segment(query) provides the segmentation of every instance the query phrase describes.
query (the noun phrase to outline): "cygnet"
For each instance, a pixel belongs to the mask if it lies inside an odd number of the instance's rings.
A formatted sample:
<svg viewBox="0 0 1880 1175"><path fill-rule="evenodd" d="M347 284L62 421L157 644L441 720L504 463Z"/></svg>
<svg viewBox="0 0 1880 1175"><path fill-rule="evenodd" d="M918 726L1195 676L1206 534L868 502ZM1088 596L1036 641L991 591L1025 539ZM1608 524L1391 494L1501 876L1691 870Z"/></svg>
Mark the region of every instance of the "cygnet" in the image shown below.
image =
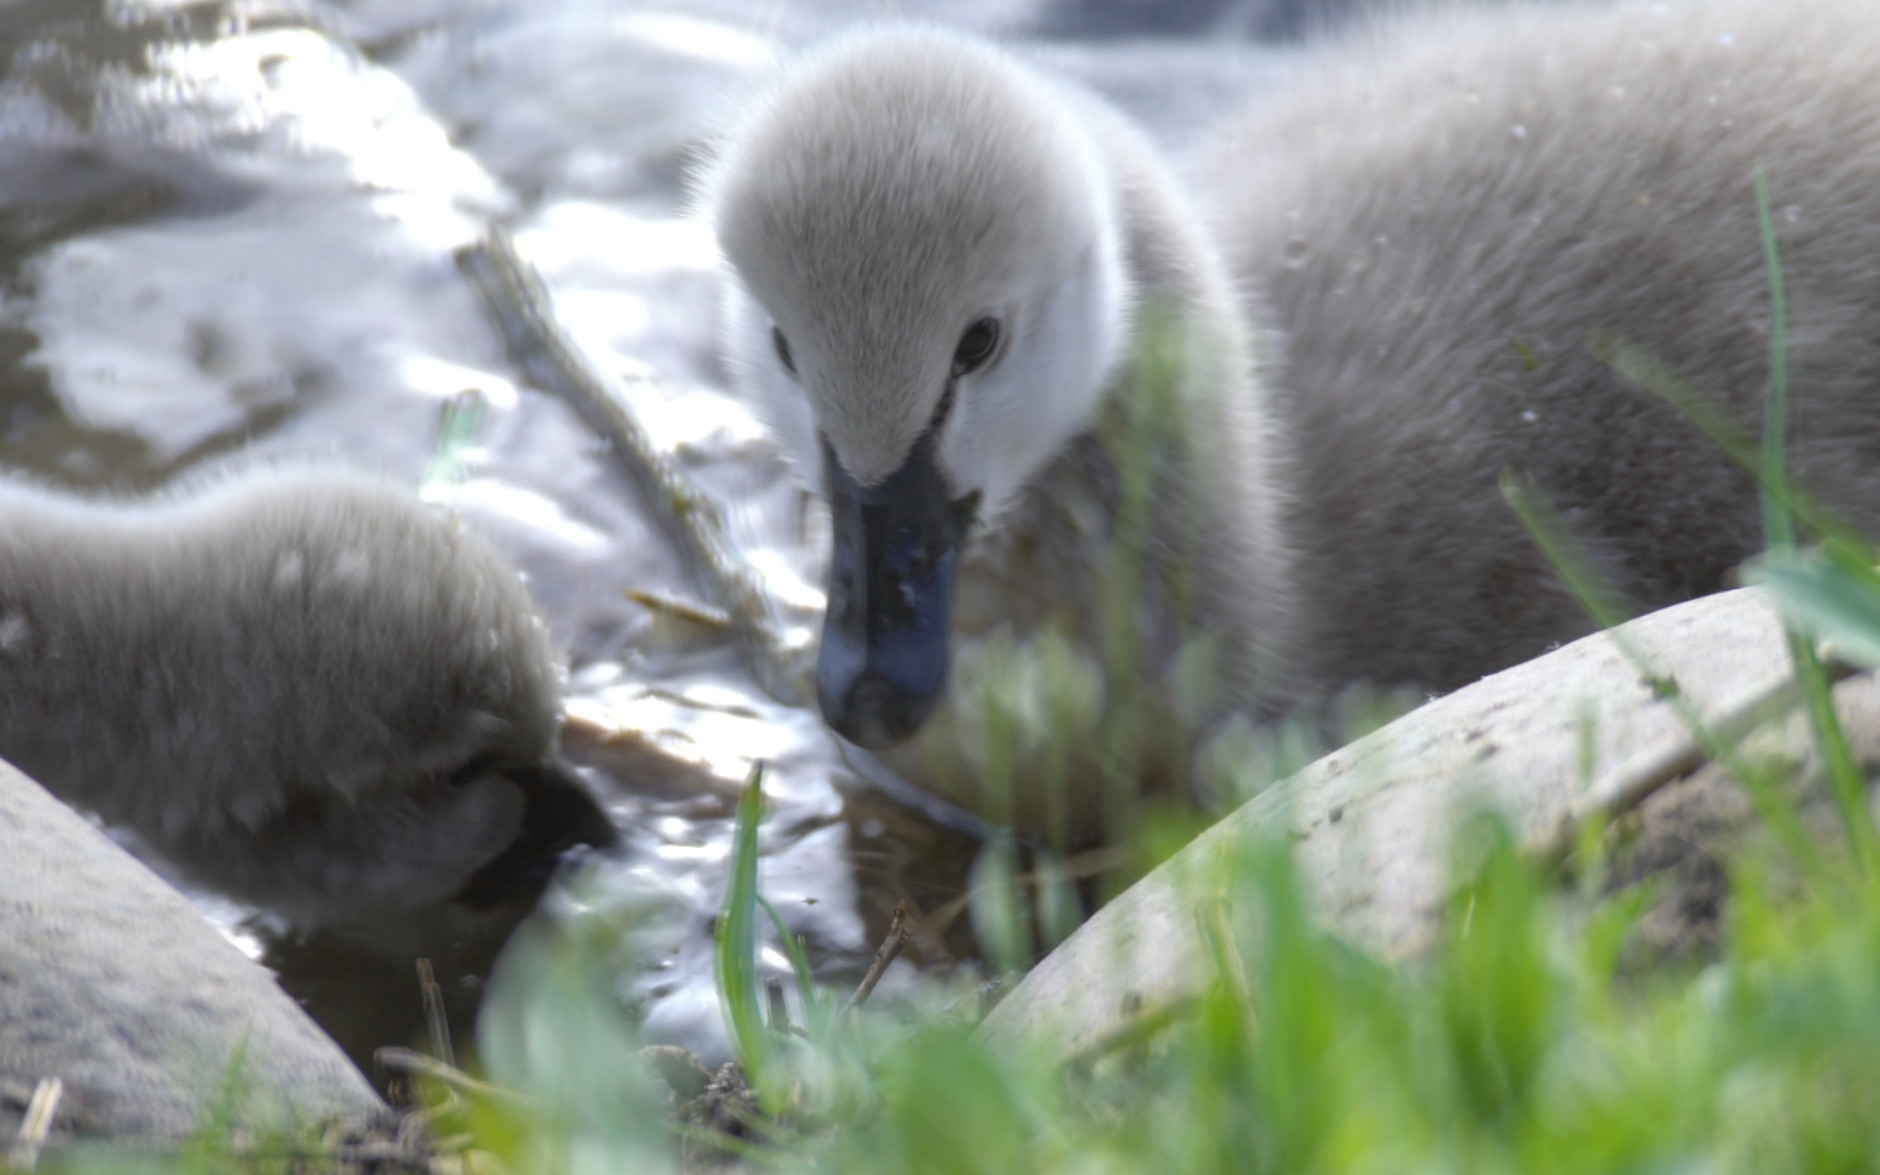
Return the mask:
<svg viewBox="0 0 1880 1175"><path fill-rule="evenodd" d="M618 836L606 814L555 757L561 672L555 647L516 571L451 517L423 504L409 488L358 471L316 465L246 463L142 500L76 496L13 476L0 477L0 753L70 803L136 833L185 872L226 892L308 919L457 900L478 907L534 897L566 849L613 844Z"/></svg>
<svg viewBox="0 0 1880 1175"><path fill-rule="evenodd" d="M1182 779L1194 739L1232 709L1265 719L1362 684L1444 691L1590 629L1497 488L1504 469L1532 476L1618 588L1642 609L1714 590L1760 543L1756 484L1694 427L1588 352L1588 338L1626 339L1713 397L1754 433L1769 369L1769 290L1752 181L1760 165L1774 190L1789 293L1789 365L1797 391L1790 458L1797 480L1865 527L1879 524L1880 312L1879 24L1860 0L1673 2L1415 14L1302 53L1284 96L1265 98L1203 145L1185 184L1140 131L1105 103L986 43L929 28L875 29L806 54L744 108L700 171L698 198L725 255L729 351L738 378L833 514L833 545L817 692L830 726L924 784L1023 823L1059 828L1122 811L1103 797ZM1023 678L1005 712L1064 710L1059 735L991 754L984 700Z"/></svg>

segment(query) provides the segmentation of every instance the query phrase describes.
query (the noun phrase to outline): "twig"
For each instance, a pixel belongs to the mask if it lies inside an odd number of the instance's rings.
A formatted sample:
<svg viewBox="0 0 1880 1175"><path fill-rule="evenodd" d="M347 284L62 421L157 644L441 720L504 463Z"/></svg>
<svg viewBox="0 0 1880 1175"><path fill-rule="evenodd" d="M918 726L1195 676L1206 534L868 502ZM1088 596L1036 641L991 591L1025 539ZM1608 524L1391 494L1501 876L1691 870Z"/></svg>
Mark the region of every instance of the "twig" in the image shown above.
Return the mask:
<svg viewBox="0 0 1880 1175"><path fill-rule="evenodd" d="M1608 822L1636 808L1659 789L1696 771L1719 753L1733 747L1762 726L1794 709L1801 700L1801 686L1793 674L1788 674L1721 713L1701 730L1685 730L1674 739L1644 748L1615 766L1572 802L1567 811L1547 827L1529 838L1523 848L1530 856L1543 861L1561 861L1572 851L1581 829L1593 822ZM1821 663L1831 685L1858 671L1825 649Z"/></svg>
<svg viewBox="0 0 1880 1175"><path fill-rule="evenodd" d="M464 1094L506 1102L526 1109L535 1105L534 1099L525 1094L479 1080L453 1066L408 1048L388 1046L375 1050L373 1057L376 1064L387 1069L426 1076Z"/></svg>
<svg viewBox="0 0 1880 1175"><path fill-rule="evenodd" d="M433 1051L440 1061L455 1068L456 1061L440 986L435 978L430 958L418 958L416 964L426 1022Z"/></svg>
<svg viewBox="0 0 1880 1175"><path fill-rule="evenodd" d="M730 543L721 509L654 446L612 381L592 366L553 315L550 298L538 273L520 254L506 229L494 225L480 242L458 252L458 263L479 287L505 339L513 362L534 386L562 397L606 442L663 529L697 587L709 600L723 605L750 668L760 685L782 702L799 702L805 692L777 633L762 585Z"/></svg>
<svg viewBox="0 0 1880 1175"><path fill-rule="evenodd" d="M34 1170L51 1128L63 1091L63 1081L56 1077L47 1077L39 1080L24 1115L15 1140L6 1157L8 1169L25 1172Z"/></svg>
<svg viewBox="0 0 1880 1175"><path fill-rule="evenodd" d="M886 937L854 994L845 1006L844 1013L855 1013L865 1003L891 964L899 955L911 937L907 904L903 901L898 903Z"/></svg>
<svg viewBox="0 0 1880 1175"><path fill-rule="evenodd" d="M628 599L653 612L678 618L707 629L721 630L733 627L732 617L722 609L702 604L668 593L639 589L629 589L626 594Z"/></svg>

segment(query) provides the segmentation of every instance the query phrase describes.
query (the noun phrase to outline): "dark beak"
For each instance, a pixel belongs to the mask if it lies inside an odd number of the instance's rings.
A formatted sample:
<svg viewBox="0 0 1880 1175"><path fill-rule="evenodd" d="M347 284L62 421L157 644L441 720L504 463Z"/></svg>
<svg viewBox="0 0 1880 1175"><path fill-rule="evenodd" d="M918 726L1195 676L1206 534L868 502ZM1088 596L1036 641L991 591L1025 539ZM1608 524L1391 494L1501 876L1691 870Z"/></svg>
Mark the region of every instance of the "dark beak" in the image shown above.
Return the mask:
<svg viewBox="0 0 1880 1175"><path fill-rule="evenodd" d="M857 484L825 444L824 459L825 494L833 514L833 545L826 617L817 672L818 700L825 719L838 734L863 747L878 751L903 741L919 730L943 696L950 664L949 634L956 564L977 507L977 493L953 500L938 466L933 431L916 444L906 462L884 480L867 488Z"/></svg>
<svg viewBox="0 0 1880 1175"><path fill-rule="evenodd" d="M475 911L515 903L534 904L565 857L582 845L602 851L616 847L620 840L618 830L572 769L555 758L540 764L509 766L497 771L520 788L526 800L522 827L515 841L502 853L484 865L460 888L455 900Z"/></svg>

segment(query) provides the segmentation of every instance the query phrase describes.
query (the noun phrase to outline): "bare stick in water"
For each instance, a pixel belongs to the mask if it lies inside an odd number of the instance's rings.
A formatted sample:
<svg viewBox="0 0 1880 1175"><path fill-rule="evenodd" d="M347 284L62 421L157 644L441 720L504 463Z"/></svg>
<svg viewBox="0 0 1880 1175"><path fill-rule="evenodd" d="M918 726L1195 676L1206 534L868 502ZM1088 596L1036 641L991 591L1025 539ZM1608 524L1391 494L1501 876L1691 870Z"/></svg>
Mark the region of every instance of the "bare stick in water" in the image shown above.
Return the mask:
<svg viewBox="0 0 1880 1175"><path fill-rule="evenodd" d="M858 1011L870 996L888 968L901 952L911 937L907 904L903 901L898 903L886 937L856 991L843 1011L852 1013Z"/></svg>
<svg viewBox="0 0 1880 1175"><path fill-rule="evenodd" d="M563 397L604 440L660 524L699 590L725 609L751 672L762 687L783 702L800 702L806 693L771 619L771 609L761 584L730 543L721 508L655 447L613 382L588 361L554 316L549 295L535 269L520 255L509 232L497 225L479 243L460 251L458 262L479 287L504 336L512 360L534 386Z"/></svg>

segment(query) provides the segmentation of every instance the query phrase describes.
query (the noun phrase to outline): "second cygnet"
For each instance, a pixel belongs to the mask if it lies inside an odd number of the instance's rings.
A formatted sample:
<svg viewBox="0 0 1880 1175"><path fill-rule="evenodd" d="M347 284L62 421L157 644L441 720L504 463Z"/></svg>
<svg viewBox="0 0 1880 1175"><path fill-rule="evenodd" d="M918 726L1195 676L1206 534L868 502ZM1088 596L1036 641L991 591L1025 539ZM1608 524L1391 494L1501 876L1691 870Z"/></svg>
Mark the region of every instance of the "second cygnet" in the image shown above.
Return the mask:
<svg viewBox="0 0 1880 1175"><path fill-rule="evenodd" d="M166 858L212 886L300 917L457 901L479 906L535 896L566 849L614 844L618 832L590 795L555 759L561 671L555 648L515 570L450 517L423 504L410 489L357 471L306 464L250 464L142 501L79 497L0 476L0 753L70 803L133 829Z"/></svg>

